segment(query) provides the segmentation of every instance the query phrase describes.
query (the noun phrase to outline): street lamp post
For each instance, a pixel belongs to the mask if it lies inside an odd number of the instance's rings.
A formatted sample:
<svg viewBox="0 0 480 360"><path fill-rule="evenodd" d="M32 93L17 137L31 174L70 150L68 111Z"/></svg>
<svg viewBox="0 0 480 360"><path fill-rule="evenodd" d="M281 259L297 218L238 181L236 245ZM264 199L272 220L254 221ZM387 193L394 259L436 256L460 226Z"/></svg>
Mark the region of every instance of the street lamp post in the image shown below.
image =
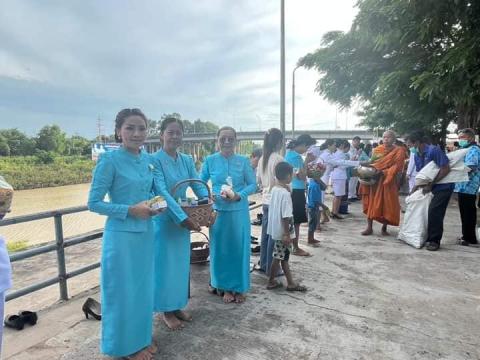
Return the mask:
<svg viewBox="0 0 480 360"><path fill-rule="evenodd" d="M294 138L295 134L295 72L300 66L301 65L297 65L294 69L292 73L292 139Z"/></svg>
<svg viewBox="0 0 480 360"><path fill-rule="evenodd" d="M280 127L285 139L286 138L285 127L285 4L284 0L281 0L281 70L281 82L280 117ZM283 148L283 154L285 149L285 144Z"/></svg>

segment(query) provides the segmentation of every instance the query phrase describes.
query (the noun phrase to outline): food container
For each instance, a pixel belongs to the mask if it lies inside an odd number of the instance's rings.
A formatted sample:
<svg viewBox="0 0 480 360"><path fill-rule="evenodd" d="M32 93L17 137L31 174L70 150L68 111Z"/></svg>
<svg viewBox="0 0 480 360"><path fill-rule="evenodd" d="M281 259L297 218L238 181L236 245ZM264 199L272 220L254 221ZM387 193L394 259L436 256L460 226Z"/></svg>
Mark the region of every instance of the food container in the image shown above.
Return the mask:
<svg viewBox="0 0 480 360"><path fill-rule="evenodd" d="M9 212L13 198L14 191L11 185L6 182L3 177L0 176L0 214L4 214L8 212Z"/></svg>
<svg viewBox="0 0 480 360"><path fill-rule="evenodd" d="M148 204L152 210L158 210L162 209L167 208L167 203L163 196L156 196L155 197L149 200L148 203Z"/></svg>
<svg viewBox="0 0 480 360"><path fill-rule="evenodd" d="M229 185L224 184L221 188L221 196L232 199L235 197L235 194L231 186Z"/></svg>
<svg viewBox="0 0 480 360"><path fill-rule="evenodd" d="M179 182L172 188L171 192L172 196L175 195L177 188L181 185L185 183L190 183L197 182L205 186L208 192L208 198L197 201L197 204L192 203L189 205L187 201L181 203L182 210L198 224L201 226L209 226L212 218L213 208L213 203L211 199L211 191L207 183L199 179L186 179Z"/></svg>

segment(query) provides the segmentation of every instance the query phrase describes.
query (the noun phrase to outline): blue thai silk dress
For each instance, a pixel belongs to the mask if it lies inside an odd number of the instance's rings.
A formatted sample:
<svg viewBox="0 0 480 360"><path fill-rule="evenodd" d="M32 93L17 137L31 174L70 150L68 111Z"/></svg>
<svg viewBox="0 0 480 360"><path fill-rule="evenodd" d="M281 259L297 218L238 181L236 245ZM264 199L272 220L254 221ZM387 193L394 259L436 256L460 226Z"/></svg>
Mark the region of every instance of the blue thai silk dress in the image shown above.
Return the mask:
<svg viewBox="0 0 480 360"><path fill-rule="evenodd" d="M250 287L250 220L248 200L248 196L256 191L256 181L254 173L249 161L246 157L235 154L225 158L220 152L207 157L202 167L201 179L205 181L211 180L213 190L216 200L214 206L218 213L215 224L210 229L210 268L211 284L214 288L237 293L243 293L248 291ZM241 199L233 202L224 200L220 195L222 185L227 183L228 176L232 178L234 191L239 195Z"/></svg>
<svg viewBox="0 0 480 360"><path fill-rule="evenodd" d="M154 291L154 312L169 312L182 309L187 305L189 293L190 258L190 231L178 224L188 217L177 203L177 206L168 208L166 212L154 217L154 225L155 237L154 246L155 250ZM186 154L178 153L176 158L171 157L163 149L152 155L152 162L155 168L155 183L165 184L170 193L177 182L190 178L198 178L193 159ZM174 199L186 199L186 190L190 185L199 199L208 197L208 192L204 185L194 182L190 184L186 183L180 186L173 195Z"/></svg>
<svg viewBox="0 0 480 360"><path fill-rule="evenodd" d="M88 206L91 211L107 216L103 237L101 261L101 293L102 315L101 348L102 353L115 357L128 356L150 345L152 340L153 282L154 258L154 233L152 220L132 217L128 214L129 207L150 198L152 193L154 178L150 155L142 151L137 156L122 148L116 151L104 153L100 156L94 171L88 202ZM175 201L171 197L166 199L169 204ZM108 193L108 200L104 199Z"/></svg>

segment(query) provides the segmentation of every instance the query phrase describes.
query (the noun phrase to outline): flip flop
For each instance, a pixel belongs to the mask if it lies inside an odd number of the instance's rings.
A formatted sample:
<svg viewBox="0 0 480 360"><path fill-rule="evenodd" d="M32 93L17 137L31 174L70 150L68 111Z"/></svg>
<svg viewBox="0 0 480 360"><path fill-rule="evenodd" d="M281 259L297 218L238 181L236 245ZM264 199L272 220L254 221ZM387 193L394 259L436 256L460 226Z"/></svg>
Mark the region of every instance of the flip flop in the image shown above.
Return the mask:
<svg viewBox="0 0 480 360"><path fill-rule="evenodd" d="M267 290L272 290L280 288L284 287L283 286L282 282L276 281L275 282L271 284L270 282L267 286Z"/></svg>
<svg viewBox="0 0 480 360"><path fill-rule="evenodd" d="M308 289L304 286L298 284L293 287L287 287L286 290L292 292L296 292L294 291L301 292L306 292L307 290Z"/></svg>

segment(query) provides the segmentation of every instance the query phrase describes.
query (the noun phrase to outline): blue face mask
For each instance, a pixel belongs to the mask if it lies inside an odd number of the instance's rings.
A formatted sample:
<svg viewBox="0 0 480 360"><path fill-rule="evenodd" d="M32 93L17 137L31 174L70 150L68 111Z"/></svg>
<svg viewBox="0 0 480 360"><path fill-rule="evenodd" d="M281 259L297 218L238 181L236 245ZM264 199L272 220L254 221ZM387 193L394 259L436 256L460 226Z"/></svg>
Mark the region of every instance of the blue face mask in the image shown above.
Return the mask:
<svg viewBox="0 0 480 360"><path fill-rule="evenodd" d="M410 153L414 154L418 154L418 149L415 147L410 147L409 149Z"/></svg>
<svg viewBox="0 0 480 360"><path fill-rule="evenodd" d="M459 140L458 142L460 147L463 148L467 147L470 144L468 140Z"/></svg>

